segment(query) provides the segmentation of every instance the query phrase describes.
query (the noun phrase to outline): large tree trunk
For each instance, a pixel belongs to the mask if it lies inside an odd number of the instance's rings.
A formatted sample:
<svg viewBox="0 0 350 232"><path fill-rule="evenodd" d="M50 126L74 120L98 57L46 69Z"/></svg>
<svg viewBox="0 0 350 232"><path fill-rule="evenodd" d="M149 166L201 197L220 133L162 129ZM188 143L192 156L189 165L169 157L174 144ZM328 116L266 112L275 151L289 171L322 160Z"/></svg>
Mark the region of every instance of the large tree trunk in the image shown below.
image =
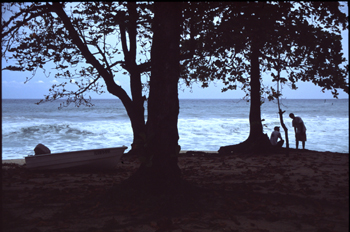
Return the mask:
<svg viewBox="0 0 350 232"><path fill-rule="evenodd" d="M143 162L138 170L132 178L137 179L144 185L150 185L147 187L162 189L170 187L180 180L181 173L177 163L179 150L178 140L179 138L177 125L179 110L178 87L179 71L179 49L181 16L181 9L179 3L156 2L154 5L153 40L151 53L152 63L150 83L150 90L148 102L148 118L146 128L146 144Z"/></svg>

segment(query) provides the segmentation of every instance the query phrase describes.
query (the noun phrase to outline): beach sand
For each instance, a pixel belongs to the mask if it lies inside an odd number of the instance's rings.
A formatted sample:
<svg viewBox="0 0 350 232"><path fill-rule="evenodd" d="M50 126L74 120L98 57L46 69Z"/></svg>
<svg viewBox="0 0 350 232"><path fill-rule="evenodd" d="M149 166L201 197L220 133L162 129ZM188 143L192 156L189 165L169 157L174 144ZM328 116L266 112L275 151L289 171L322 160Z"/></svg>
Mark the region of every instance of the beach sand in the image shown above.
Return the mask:
<svg viewBox="0 0 350 232"><path fill-rule="evenodd" d="M121 181L125 180L137 169L139 162L137 158L125 155L117 169L109 172L65 171L30 171L25 168L24 160L2 161L2 219L3 231L64 231L68 232L89 231L223 231L266 232L298 231L313 232L342 232L349 231L349 154L292 150L289 156L282 153L265 155L259 154L243 154L221 155L211 152L189 152L180 154L179 163L184 179L197 188L190 193L185 192L178 196L159 196L148 199L128 197L116 197Z"/></svg>

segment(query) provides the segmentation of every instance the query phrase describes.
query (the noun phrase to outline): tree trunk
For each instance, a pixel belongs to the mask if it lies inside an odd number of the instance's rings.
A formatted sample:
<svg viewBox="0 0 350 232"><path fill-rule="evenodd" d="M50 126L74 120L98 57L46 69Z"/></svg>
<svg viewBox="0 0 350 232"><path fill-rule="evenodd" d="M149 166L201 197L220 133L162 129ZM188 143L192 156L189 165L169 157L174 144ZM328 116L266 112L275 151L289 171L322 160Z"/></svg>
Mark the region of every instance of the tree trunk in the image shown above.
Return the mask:
<svg viewBox="0 0 350 232"><path fill-rule="evenodd" d="M251 76L250 85L251 89L250 102L250 112L249 116L250 128L250 133L248 139L249 140L255 140L259 138L260 138L263 133L263 129L261 119L261 111L260 86L261 88L260 81L259 56L259 50L255 42L252 42L251 61Z"/></svg>
<svg viewBox="0 0 350 232"><path fill-rule="evenodd" d="M267 135L263 133L263 128L261 118L261 111L260 90L261 86L260 81L259 56L259 49L258 44L255 39L253 39L251 49L251 67L250 94L250 115L249 113L250 131L249 136L247 140L239 144L221 147L219 150L219 154L231 154L237 152L267 152L270 150L271 146L269 139Z"/></svg>
<svg viewBox="0 0 350 232"><path fill-rule="evenodd" d="M286 144L286 155L289 155L289 142L288 133L288 129L284 123L283 117L283 113L285 113L286 112L281 110L279 98L280 94L279 85L280 87L280 74L281 70L279 66L278 71L277 88L277 95L278 93L277 100L279 112L279 116L281 125L285 132Z"/></svg>
<svg viewBox="0 0 350 232"><path fill-rule="evenodd" d="M285 111L282 111L280 107L279 100L278 100L279 116L281 125L285 132L286 144L286 155L289 155L289 142L288 133L288 129L284 123L283 117L283 113L285 113Z"/></svg>
<svg viewBox="0 0 350 232"><path fill-rule="evenodd" d="M141 153L145 146L145 140L146 134L145 127L146 129L144 117L144 112L143 99L142 102L133 100L132 104L132 108L131 112L128 112L129 117L130 119L133 132L133 142L131 146L131 149L129 153L133 153L137 154Z"/></svg>
<svg viewBox="0 0 350 232"><path fill-rule="evenodd" d="M145 130L144 107L144 101L145 99L142 95L141 73L137 66L136 62L137 44L136 40L137 34L137 24L138 14L136 8L136 2L128 2L127 4L129 16L129 21L126 23L120 23L120 31L123 51L125 60L125 64L124 68L129 72L130 76L130 86L132 98L132 106L130 112L128 112L129 118L130 118L133 131L133 142L131 151L138 152L144 148L145 139ZM128 33L128 40L126 34L126 33ZM127 42L129 42L129 46L127 46Z"/></svg>
<svg viewBox="0 0 350 232"><path fill-rule="evenodd" d="M156 2L154 5L153 40L151 53L152 63L150 83L150 90L148 102L148 118L146 126L146 144L143 162L133 178L138 179L142 184L152 188L162 189L170 187L180 180L180 170L177 163L180 149L178 143L179 138L177 125L179 110L178 87L178 81L180 72L179 61L179 49L181 16L181 5L178 3Z"/></svg>

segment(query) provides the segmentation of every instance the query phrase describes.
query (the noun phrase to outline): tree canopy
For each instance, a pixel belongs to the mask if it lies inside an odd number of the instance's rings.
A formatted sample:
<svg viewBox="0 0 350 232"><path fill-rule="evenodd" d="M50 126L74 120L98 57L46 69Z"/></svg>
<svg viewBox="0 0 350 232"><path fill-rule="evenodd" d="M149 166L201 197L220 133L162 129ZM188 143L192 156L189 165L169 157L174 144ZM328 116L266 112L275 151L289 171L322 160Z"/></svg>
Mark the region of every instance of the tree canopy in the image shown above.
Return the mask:
<svg viewBox="0 0 350 232"><path fill-rule="evenodd" d="M309 81L319 86L324 90L331 90L335 98L338 94L336 89L341 89L348 93L348 64L344 64L346 61L342 52L341 39L341 30L348 29L348 20L345 14L339 10L339 2L225 2L217 3L214 9L217 13L207 27L205 32L197 35L198 41L202 48L198 49L195 58L184 62L184 77L188 79L188 84L193 80L202 82L204 87L208 85L209 81L219 79L227 86L222 91L235 90L239 85L244 89L249 88L250 71L251 67L249 63L252 46L257 46L259 50L259 64L261 68L260 72L276 72L279 68L287 74L281 81L283 83L289 83L293 89L297 88L296 81Z"/></svg>
<svg viewBox="0 0 350 232"><path fill-rule="evenodd" d="M152 14L145 14L149 11L147 2L137 6L131 3L125 4L96 2L82 3L47 3L9 3L2 5L9 11L14 11L8 21L3 22L2 36L3 40L3 57L17 60L17 64L8 66L4 69L8 70L33 72L33 77L38 69L43 68L48 75L47 64L53 65L56 70L55 77L68 80L52 87L45 100L62 98L85 99L79 103L90 104L85 97L87 90L96 92L100 94L104 92L103 85L98 81L102 78L108 87L113 86L112 94L127 100L126 94L114 80L116 73L135 70L139 69L141 73L150 69L149 65L141 66L149 61L150 39L152 35L150 30ZM69 91L66 85L72 82L77 88L73 91ZM137 54L136 45L143 49ZM136 68L131 66L133 61Z"/></svg>

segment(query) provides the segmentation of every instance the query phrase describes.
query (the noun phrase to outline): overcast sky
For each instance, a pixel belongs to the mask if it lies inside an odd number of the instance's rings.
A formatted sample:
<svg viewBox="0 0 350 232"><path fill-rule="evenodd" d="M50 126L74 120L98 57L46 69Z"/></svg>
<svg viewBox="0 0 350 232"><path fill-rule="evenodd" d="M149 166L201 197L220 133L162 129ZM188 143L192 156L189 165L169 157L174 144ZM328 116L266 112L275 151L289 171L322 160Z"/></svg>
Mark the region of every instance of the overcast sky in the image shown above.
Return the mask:
<svg viewBox="0 0 350 232"><path fill-rule="evenodd" d="M38 72L34 78L25 84L26 77L30 77L32 73L20 72L2 71L2 98L7 99L42 99L44 95L48 94L49 88L55 83L59 83L52 75L48 79L42 72ZM179 85L179 99L238 99L244 97L245 93L240 90L228 91L224 93L220 92L224 84L218 82L216 83L211 83L208 88L203 89L198 85L193 85L191 90L183 85ZM289 99L328 99L333 97L330 91L322 92L320 87L318 87L311 83L301 82L297 82L298 90L292 90L287 86L284 87L282 91L283 97ZM349 59L348 48L349 40L349 32L347 30L342 32L343 42L342 40L343 48L343 52L348 63ZM90 93L91 97L94 99L102 99L116 98L112 95L108 93L100 95ZM128 77L120 75L118 78L120 84L129 92L128 83ZM263 74L264 85L274 85L270 82L265 81L272 78ZM348 94L341 90L339 90L339 98L349 98ZM348 8L346 3L343 11L348 15ZM2 58L2 66L6 65L5 60Z"/></svg>

